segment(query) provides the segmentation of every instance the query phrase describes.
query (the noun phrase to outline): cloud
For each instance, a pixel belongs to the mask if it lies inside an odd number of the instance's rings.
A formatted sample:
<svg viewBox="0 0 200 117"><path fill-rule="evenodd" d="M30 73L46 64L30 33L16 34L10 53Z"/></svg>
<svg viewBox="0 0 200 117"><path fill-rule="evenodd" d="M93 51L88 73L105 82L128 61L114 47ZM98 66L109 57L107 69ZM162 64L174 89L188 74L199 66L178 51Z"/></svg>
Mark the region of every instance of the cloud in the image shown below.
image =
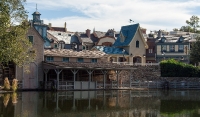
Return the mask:
<svg viewBox="0 0 200 117"><path fill-rule="evenodd" d="M119 0L67 0L69 1L63 0L59 0L59 2L54 0L28 0L27 9L33 9L33 4L39 3L39 6L43 6L38 9L45 10L49 11L50 15L50 10L67 9L78 12L85 15L83 16L77 16L76 14L66 17L54 18L52 14L52 18L44 18L44 22L48 24L50 22L55 26L64 26L64 22L67 22L67 26L68 30L73 31L78 31L82 32L89 28L91 30L95 27L96 30L102 31L106 31L109 29L113 28L118 31L120 30L121 26L131 24L127 21L130 19L134 20L134 23L140 23L140 25L148 30L155 30L164 29L171 30L174 28L179 28L184 25L186 25L185 21L192 16L197 14L192 14L194 9L200 7L200 0L125 0L127 1Z"/></svg>

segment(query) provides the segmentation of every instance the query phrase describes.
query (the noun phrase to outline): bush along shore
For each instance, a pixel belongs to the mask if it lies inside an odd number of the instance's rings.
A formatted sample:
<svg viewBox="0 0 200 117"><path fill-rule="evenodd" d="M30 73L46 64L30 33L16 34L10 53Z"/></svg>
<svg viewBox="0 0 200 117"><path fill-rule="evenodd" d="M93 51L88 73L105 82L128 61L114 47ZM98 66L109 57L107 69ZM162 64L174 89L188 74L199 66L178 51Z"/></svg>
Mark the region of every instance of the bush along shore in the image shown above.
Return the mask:
<svg viewBox="0 0 200 117"><path fill-rule="evenodd" d="M0 87L1 92L15 92L17 89L18 88L18 80L15 78L13 79L11 84L7 77L4 79L4 83L3 86ZM12 85L11 85L12 84Z"/></svg>
<svg viewBox="0 0 200 117"><path fill-rule="evenodd" d="M190 64L183 63L179 61L172 59L168 59L170 60L165 60L160 63L161 75L163 77L199 77L200 75L200 67L198 66L194 66Z"/></svg>

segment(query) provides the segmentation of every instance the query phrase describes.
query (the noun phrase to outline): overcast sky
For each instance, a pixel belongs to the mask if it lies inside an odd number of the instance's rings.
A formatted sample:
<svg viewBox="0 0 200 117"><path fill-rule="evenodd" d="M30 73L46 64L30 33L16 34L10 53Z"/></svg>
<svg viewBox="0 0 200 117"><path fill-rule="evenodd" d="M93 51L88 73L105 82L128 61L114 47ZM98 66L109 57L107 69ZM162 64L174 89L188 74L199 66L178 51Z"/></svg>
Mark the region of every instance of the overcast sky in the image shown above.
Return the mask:
<svg viewBox="0 0 200 117"><path fill-rule="evenodd" d="M29 19L32 19L32 13L36 11L36 3L38 11L41 13L41 18L44 22L46 24L52 23L52 26L57 27L64 27L64 22L68 23L67 24L67 30L74 32L76 31L83 32L87 29L93 30L95 28L96 31L106 31L113 28L117 31L120 31L121 26L130 25L130 24L139 23L141 27L146 28L148 32L151 30L158 30L160 29L170 31L174 28L179 28L182 26L186 25L185 21L191 19L189 18L193 15L200 17L200 0L27 0L27 2L25 5L26 10L29 12ZM130 23L128 19L132 19L134 22Z"/></svg>

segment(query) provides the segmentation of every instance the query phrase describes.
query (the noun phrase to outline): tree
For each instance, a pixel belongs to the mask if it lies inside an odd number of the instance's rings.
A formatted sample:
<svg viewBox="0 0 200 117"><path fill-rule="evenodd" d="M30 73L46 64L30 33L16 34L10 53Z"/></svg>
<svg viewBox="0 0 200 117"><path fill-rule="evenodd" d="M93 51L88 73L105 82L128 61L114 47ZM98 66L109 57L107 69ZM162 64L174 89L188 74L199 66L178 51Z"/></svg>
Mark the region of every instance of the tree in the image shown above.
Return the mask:
<svg viewBox="0 0 200 117"><path fill-rule="evenodd" d="M197 37L196 40L196 42L193 42L191 45L190 55L190 59L191 63L196 63L200 62L200 37Z"/></svg>
<svg viewBox="0 0 200 117"><path fill-rule="evenodd" d="M193 29L189 26L182 26L180 29L180 31L187 32L193 32Z"/></svg>
<svg viewBox="0 0 200 117"><path fill-rule="evenodd" d="M0 3L0 51L0 61L1 65L3 63L14 62L16 65L21 66L34 60L35 54L31 53L30 50L32 50L32 45L27 38L27 36L26 36L29 26L29 24L27 20L28 16L23 4L27 1L25 0L1 0Z"/></svg>
<svg viewBox="0 0 200 117"><path fill-rule="evenodd" d="M193 15L190 19L191 20L186 20L186 22L189 26L193 27L193 32L196 32L196 28L200 26L198 25L199 21L199 18L198 17Z"/></svg>
<svg viewBox="0 0 200 117"><path fill-rule="evenodd" d="M174 27L173 31L179 31L179 29L175 28Z"/></svg>

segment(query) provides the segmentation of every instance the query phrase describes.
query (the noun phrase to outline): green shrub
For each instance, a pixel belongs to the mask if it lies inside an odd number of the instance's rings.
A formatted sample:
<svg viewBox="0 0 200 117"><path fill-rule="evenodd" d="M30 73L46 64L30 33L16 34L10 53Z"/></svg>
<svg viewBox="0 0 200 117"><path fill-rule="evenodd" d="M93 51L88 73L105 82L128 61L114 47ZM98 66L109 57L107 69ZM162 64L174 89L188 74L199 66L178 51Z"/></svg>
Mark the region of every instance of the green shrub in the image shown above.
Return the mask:
<svg viewBox="0 0 200 117"><path fill-rule="evenodd" d="M183 63L173 59L168 59L170 60L165 60L160 63L161 72L161 76L164 77L196 77L200 76L200 68L198 67L196 67L192 65Z"/></svg>

